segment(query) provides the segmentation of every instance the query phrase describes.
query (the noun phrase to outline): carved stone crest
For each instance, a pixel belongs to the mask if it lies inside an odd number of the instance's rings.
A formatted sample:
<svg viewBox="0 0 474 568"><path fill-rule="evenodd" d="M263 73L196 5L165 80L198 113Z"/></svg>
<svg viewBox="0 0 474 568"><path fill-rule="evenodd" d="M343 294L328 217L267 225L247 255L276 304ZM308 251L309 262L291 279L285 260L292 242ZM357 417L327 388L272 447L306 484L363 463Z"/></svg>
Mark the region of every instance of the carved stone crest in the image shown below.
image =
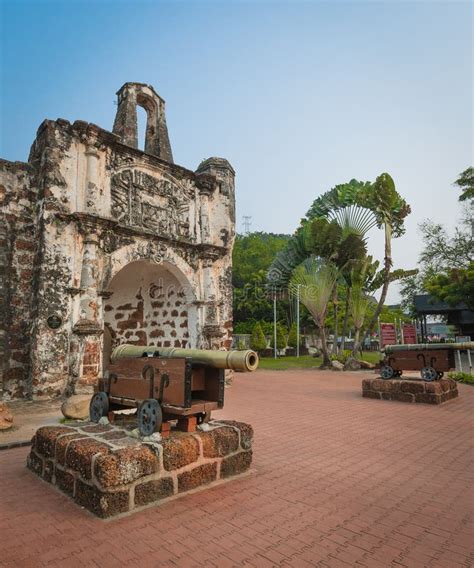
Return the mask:
<svg viewBox="0 0 474 568"><path fill-rule="evenodd" d="M180 237L190 239L192 235L190 224L190 196L179 186L168 179L155 177L146 172L136 169L125 169L112 176L111 186L112 206L112 216L122 224L148 229L160 235L175 239Z"/></svg>
<svg viewBox="0 0 474 568"><path fill-rule="evenodd" d="M167 253L167 248L165 244L161 243L150 242L148 243L139 244L133 251L131 255L131 261L138 260L150 260L160 265L166 257Z"/></svg>

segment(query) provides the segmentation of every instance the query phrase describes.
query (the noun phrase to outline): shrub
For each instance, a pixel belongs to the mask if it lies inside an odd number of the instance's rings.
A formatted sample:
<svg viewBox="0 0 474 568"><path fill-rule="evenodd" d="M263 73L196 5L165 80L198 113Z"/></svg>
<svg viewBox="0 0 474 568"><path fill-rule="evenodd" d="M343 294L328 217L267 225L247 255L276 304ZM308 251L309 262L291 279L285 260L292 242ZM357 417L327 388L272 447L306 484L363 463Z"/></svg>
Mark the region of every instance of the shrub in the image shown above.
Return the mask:
<svg viewBox="0 0 474 568"><path fill-rule="evenodd" d="M252 332L250 343L251 348L255 351L263 351L266 347L266 340L261 326L258 321L254 326Z"/></svg>
<svg viewBox="0 0 474 568"><path fill-rule="evenodd" d="M287 331L281 324L277 323L277 329L276 346L278 350L280 350L286 348L287 344L287 336L286 331ZM274 348L274 332L272 332L271 346Z"/></svg>
<svg viewBox="0 0 474 568"><path fill-rule="evenodd" d="M297 326L295 321L291 326L290 331L288 337L288 346L296 349L297 347ZM299 342L301 347L304 343L304 338L302 334L300 332Z"/></svg>
<svg viewBox="0 0 474 568"><path fill-rule="evenodd" d="M448 374L448 378L450 378L462 383L474 385L474 375L468 374L470 373L460 372L449 372Z"/></svg>

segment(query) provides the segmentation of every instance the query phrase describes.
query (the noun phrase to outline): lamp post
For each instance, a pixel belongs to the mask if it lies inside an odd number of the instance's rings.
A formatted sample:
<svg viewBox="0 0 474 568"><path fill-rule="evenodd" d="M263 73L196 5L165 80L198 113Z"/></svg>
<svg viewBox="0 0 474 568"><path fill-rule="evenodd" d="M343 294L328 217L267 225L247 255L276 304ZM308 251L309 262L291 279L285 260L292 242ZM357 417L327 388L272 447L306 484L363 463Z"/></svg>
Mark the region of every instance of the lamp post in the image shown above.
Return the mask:
<svg viewBox="0 0 474 568"><path fill-rule="evenodd" d="M296 355L298 359L300 355L300 284L298 284L297 287L297 296L296 315L297 333L296 331L297 338Z"/></svg>
<svg viewBox="0 0 474 568"><path fill-rule="evenodd" d="M274 359L278 358L277 357L277 319L276 298L276 286L274 289L274 300L273 304L274 320Z"/></svg>

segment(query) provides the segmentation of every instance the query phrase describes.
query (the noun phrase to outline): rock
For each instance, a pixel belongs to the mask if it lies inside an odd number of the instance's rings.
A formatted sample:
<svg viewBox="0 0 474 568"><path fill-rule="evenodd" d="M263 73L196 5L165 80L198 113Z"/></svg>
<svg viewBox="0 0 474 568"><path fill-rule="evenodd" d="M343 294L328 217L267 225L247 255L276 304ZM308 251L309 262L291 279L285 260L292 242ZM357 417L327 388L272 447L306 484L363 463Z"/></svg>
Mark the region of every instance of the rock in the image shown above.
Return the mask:
<svg viewBox="0 0 474 568"><path fill-rule="evenodd" d="M361 368L364 369L372 370L376 368L376 365L366 361L361 360L357 361L359 362Z"/></svg>
<svg viewBox="0 0 474 568"><path fill-rule="evenodd" d="M340 371L344 370L344 365L340 362L336 360L332 360L334 361L331 361L331 367L335 370Z"/></svg>
<svg viewBox="0 0 474 568"><path fill-rule="evenodd" d="M13 426L13 415L10 410L4 402L0 402L0 430L7 430Z"/></svg>
<svg viewBox="0 0 474 568"><path fill-rule="evenodd" d="M344 366L343 365L344 370L355 371L355 370L359 370L361 368L360 361L357 360L352 357L349 357Z"/></svg>
<svg viewBox="0 0 474 568"><path fill-rule="evenodd" d="M91 399L91 395L73 395L64 402L61 407L61 411L64 416L69 419L76 419L87 420L89 417L89 407Z"/></svg>

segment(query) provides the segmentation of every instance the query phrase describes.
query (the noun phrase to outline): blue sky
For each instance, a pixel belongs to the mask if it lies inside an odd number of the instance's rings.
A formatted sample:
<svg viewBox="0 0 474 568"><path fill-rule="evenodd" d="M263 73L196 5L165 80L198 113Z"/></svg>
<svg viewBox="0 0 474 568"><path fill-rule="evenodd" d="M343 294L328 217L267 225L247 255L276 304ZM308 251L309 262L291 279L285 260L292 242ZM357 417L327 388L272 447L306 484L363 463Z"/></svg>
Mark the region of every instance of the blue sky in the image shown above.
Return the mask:
<svg viewBox="0 0 474 568"><path fill-rule="evenodd" d="M472 88L472 4L468 2L282 2L120 1L1 1L1 124L0 157L12 160L26 160L37 128L44 118L83 119L111 130L115 112L115 93L126 80L150 83L167 102L167 119L175 162L194 170L202 159L212 155L227 157L236 170L238 229L242 230L241 215L252 215L252 230L292 232L315 198L333 186L353 178L372 181L380 172L388 171L414 211L407 222L407 235L394 243L395 267L414 268L421 245L416 226L427 217L453 228L460 211L452 181L473 161ZM369 242L378 256L382 251L382 235L375 233ZM388 299L396 300L395 288Z"/></svg>

